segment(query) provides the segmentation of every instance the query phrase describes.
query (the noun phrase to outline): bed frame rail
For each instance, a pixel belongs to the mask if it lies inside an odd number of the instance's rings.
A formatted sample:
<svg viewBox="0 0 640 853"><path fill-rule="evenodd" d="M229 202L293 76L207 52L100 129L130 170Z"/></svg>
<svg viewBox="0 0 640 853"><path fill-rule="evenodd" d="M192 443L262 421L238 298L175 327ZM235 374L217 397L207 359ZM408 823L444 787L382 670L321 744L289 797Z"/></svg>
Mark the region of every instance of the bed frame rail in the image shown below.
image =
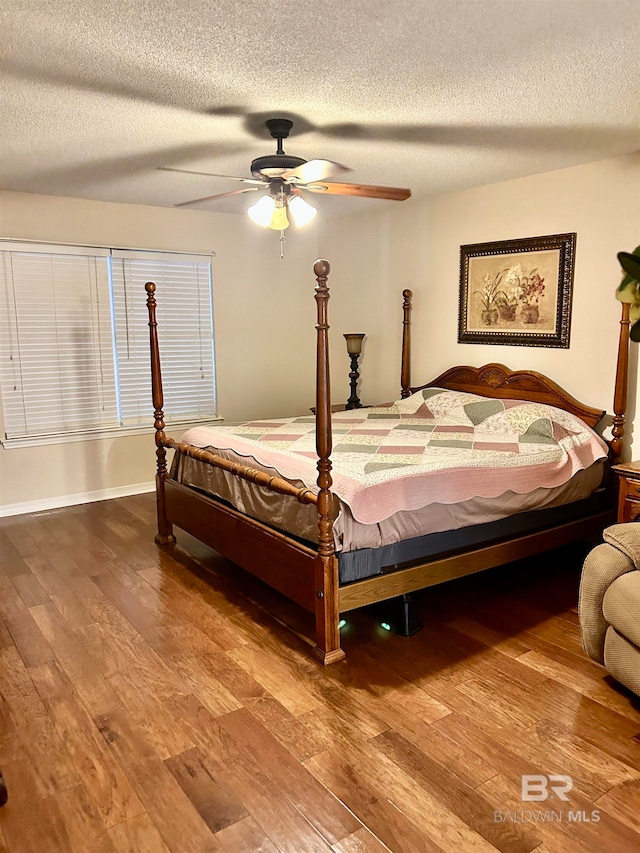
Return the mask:
<svg viewBox="0 0 640 853"><path fill-rule="evenodd" d="M563 524L544 531L527 534L443 557L438 557L343 586L340 591L340 609L342 613L461 577L528 557L583 539L596 541L598 533L605 527L615 522L615 508L585 518Z"/></svg>
<svg viewBox="0 0 640 853"><path fill-rule="evenodd" d="M209 451L190 444L176 442L171 438L167 437L162 440L162 446L168 449L172 449L178 453L221 469L241 479L252 482L278 493L296 498L301 504L318 504L318 496L306 487L298 488L282 478L271 476L260 470L229 461Z"/></svg>

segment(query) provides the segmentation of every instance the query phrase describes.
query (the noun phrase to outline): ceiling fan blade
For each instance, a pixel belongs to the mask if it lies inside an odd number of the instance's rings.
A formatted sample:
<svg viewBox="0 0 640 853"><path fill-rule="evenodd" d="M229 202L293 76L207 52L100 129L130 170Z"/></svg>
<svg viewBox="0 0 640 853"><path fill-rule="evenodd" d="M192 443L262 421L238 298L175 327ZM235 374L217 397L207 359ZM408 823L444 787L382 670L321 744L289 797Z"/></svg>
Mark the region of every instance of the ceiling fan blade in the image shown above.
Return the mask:
<svg viewBox="0 0 640 853"><path fill-rule="evenodd" d="M249 192L257 191L259 187L250 187L242 189L213 195L192 200L175 204L174 207L185 207L206 202Z"/></svg>
<svg viewBox="0 0 640 853"><path fill-rule="evenodd" d="M175 172L179 173L227 179L228 180L234 180L246 183L260 185L265 185L264 181L245 178L244 177L223 175L192 170L176 168L174 167L163 167L161 166L156 168L162 171Z"/></svg>
<svg viewBox="0 0 640 853"><path fill-rule="evenodd" d="M301 188L311 192L372 198L376 198L401 201L405 200L411 196L411 190L404 188L386 187L323 181L310 183Z"/></svg>
<svg viewBox="0 0 640 853"><path fill-rule="evenodd" d="M350 168L338 163L326 160L318 159L314 159L284 173L281 176L284 180L306 184L317 181L319 181L351 171Z"/></svg>

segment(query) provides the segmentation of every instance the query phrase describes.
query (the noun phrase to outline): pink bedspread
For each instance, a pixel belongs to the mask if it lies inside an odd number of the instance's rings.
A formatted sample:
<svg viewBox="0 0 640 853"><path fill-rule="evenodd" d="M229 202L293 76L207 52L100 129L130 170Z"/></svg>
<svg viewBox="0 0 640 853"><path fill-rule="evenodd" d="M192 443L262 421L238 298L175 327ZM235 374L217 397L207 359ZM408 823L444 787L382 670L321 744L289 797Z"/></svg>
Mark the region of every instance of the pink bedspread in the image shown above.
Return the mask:
<svg viewBox="0 0 640 853"><path fill-rule="evenodd" d="M378 523L399 511L420 509L432 503L451 504L477 497L496 497L507 491L524 494L539 488L552 488L564 484L577 472L607 456L607 446L595 432L575 416L551 406L528 402L497 400L464 393L431 388L419 392L406 399L378 407L338 413L333 415L333 490L350 508L354 519L366 524ZM273 468L284 478L301 481L316 492L315 417L309 416L188 429L181 441L200 447L233 449L236 454Z"/></svg>

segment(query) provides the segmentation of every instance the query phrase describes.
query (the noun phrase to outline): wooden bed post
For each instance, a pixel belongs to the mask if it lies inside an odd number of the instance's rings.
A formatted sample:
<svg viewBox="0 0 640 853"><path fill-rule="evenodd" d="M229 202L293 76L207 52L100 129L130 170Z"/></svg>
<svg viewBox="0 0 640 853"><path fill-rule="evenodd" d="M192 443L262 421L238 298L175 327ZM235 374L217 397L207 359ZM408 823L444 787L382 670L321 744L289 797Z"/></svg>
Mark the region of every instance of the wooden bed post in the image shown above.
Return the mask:
<svg viewBox="0 0 640 853"><path fill-rule="evenodd" d="M614 413L612 431L612 439L610 443L612 454L612 464L618 463L622 454L625 416L627 401L630 322L629 318L630 308L630 303L622 303L622 315L620 323L620 329L614 398Z"/></svg>
<svg viewBox="0 0 640 853"><path fill-rule="evenodd" d="M402 347L401 376L401 398L409 397L411 393L410 388L411 379L410 375L411 371L411 327L412 291L406 288L403 292L403 324Z"/></svg>
<svg viewBox="0 0 640 853"><path fill-rule="evenodd" d="M151 282L147 282L144 287L148 295L147 302L149 317L151 360L152 397L154 408L154 420L157 463L156 484L156 495L158 530L155 540L158 544L164 545L177 542L172 530L172 524L168 521L165 511L165 480L167 476L166 450L163 443L166 437L164 431L163 393L160 357L157 333L155 289L156 285Z"/></svg>
<svg viewBox="0 0 640 853"><path fill-rule="evenodd" d="M338 661L345 656L340 646L339 623L339 585L338 566L333 535L333 505L331 467L332 433L327 308L329 293L327 282L330 266L326 260L315 261L314 267L317 283L315 290L315 298L317 305L316 419L316 447L318 458L317 467L318 471L317 484L319 488L317 503L319 536L318 555L315 562L316 626L316 645L313 650L313 655L325 665Z"/></svg>

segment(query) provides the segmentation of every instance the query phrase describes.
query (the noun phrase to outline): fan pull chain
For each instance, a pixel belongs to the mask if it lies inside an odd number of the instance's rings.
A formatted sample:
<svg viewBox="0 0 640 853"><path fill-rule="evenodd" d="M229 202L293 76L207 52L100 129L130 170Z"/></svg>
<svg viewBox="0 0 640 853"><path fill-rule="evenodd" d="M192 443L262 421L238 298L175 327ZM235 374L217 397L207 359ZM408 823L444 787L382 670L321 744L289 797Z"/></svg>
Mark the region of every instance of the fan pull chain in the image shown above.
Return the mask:
<svg viewBox="0 0 640 853"><path fill-rule="evenodd" d="M284 259L284 244L286 241L285 233L284 230L281 230L280 235L280 259Z"/></svg>

